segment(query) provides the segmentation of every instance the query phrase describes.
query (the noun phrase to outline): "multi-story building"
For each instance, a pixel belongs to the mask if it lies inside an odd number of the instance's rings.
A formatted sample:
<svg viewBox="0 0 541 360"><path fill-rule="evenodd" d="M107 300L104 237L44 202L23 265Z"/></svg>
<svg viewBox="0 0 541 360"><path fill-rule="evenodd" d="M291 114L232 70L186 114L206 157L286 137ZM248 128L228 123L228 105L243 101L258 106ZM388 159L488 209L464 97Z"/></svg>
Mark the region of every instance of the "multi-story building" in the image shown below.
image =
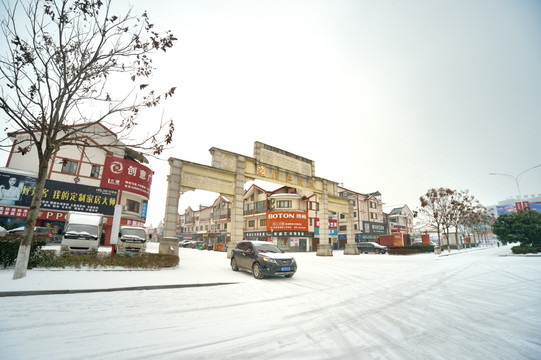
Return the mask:
<svg viewBox="0 0 541 360"><path fill-rule="evenodd" d="M209 244L226 244L229 240L229 235L228 231L230 220L231 210L229 201L220 195L211 206L206 206L200 205L198 210L193 210L190 206L185 210L184 214L180 215L177 226L177 237L181 240L189 240L202 241Z"/></svg>
<svg viewBox="0 0 541 360"><path fill-rule="evenodd" d="M115 205L122 205L121 225L144 227L153 171L144 164L148 162L141 154L121 144L109 130L98 124L93 131L95 135L88 141L95 146L64 146L56 152L50 162L40 213L36 225L52 228L55 232L62 231L65 221L65 217L68 211L78 211L104 214L104 223L103 244L108 245L109 241ZM3 226L10 228L24 225L32 197L32 192L37 182L38 158L35 147L31 147L30 151L24 155L16 151L20 143L28 140L28 134L22 131L8 134L13 143L5 169L0 167L0 183L5 187L11 187L10 182L16 182L13 186L19 189L18 199L0 199L0 221ZM115 143L115 147L105 145Z"/></svg>
<svg viewBox="0 0 541 360"><path fill-rule="evenodd" d="M245 191L244 198L244 239L255 240L271 241L284 250L293 251L316 251L319 240L319 229L320 225L318 196L312 193L303 193L296 188L285 186L273 191L267 191L254 184ZM224 243L228 239L227 230L227 224L230 220L229 202L220 196L211 207L214 215L209 225L210 233L202 224L206 207L201 207L197 212L188 207L183 215L179 215L179 226L180 234L179 238L191 240L201 240L211 244ZM383 215L381 196L379 192L364 194L351 191L344 188L339 188L341 196L349 198L354 202L354 220L355 241L368 241L387 233ZM329 239L336 249L344 246L347 240L345 236L347 228L344 214L330 213L328 220ZM221 238L212 234L223 232ZM218 212L223 217L217 219Z"/></svg>
<svg viewBox="0 0 541 360"><path fill-rule="evenodd" d="M405 203L400 205L388 206L384 207L383 212L385 215L385 220L390 234L398 233L398 232L410 235L413 235L413 213Z"/></svg>
<svg viewBox="0 0 541 360"><path fill-rule="evenodd" d="M340 196L351 200L354 205L354 229L356 242L366 241L370 241L381 235L387 234L387 225L384 220L381 195L379 192L367 193L359 193L339 186L338 191ZM345 218L345 214L339 214L338 236L339 240L338 247L344 247L346 240L346 232L347 228Z"/></svg>

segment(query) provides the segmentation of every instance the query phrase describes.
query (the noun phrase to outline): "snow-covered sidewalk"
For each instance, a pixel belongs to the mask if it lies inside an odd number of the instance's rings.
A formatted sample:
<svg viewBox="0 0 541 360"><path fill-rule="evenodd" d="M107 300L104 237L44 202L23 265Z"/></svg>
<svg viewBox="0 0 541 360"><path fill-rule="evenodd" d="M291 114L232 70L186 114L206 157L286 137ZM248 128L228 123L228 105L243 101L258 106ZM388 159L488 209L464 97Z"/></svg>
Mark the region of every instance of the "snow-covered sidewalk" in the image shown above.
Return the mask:
<svg viewBox="0 0 541 360"><path fill-rule="evenodd" d="M510 256L510 246L461 251L455 256L439 256L432 254L397 256L369 254L354 256L335 251L333 257L320 257L312 253L295 253L299 268L292 279L277 278L256 280L248 272L231 272L225 253L181 248L181 262L177 268L157 271L93 270L29 270L26 279L11 280L13 269L0 270L0 291L63 289L105 289L149 285L235 283L221 286L188 287L146 291L109 291L94 293L8 297L0 297L0 358L11 359L180 359L232 359L247 358L274 359L488 359L541 359L539 300L541 296L541 258Z"/></svg>

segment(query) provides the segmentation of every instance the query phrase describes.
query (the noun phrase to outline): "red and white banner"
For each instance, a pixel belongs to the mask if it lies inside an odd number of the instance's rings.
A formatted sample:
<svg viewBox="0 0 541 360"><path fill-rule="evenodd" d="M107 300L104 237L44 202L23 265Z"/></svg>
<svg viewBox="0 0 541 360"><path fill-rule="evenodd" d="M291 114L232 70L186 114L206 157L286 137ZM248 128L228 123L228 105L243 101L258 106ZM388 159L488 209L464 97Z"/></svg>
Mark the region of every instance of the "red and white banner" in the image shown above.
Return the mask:
<svg viewBox="0 0 541 360"><path fill-rule="evenodd" d="M274 211L272 212L267 212L267 230L272 231L280 231L278 230L286 231L290 230L307 231L308 229L308 216L307 212L297 211Z"/></svg>
<svg viewBox="0 0 541 360"><path fill-rule="evenodd" d="M103 173L101 182L101 186L105 188L110 188L135 193L144 196L148 198L150 195L150 189L153 175L153 171L147 167L137 162L132 160L116 158L108 156L105 161Z"/></svg>

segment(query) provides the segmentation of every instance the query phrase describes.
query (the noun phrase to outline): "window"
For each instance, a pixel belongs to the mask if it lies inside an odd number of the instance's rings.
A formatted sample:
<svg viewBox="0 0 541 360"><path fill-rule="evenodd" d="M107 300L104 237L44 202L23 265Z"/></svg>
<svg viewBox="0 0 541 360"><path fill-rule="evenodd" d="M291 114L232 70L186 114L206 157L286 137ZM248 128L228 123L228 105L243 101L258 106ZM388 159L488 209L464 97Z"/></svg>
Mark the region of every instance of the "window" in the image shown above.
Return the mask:
<svg viewBox="0 0 541 360"><path fill-rule="evenodd" d="M100 176L100 169L101 167L97 165L92 165L91 174L90 172L90 177L95 178L99 178Z"/></svg>
<svg viewBox="0 0 541 360"><path fill-rule="evenodd" d="M377 213L370 213L370 218L373 219L377 219Z"/></svg>
<svg viewBox="0 0 541 360"><path fill-rule="evenodd" d="M64 159L62 163L62 167L61 171L62 173L75 174L77 173L78 162L73 161Z"/></svg>
<svg viewBox="0 0 541 360"><path fill-rule="evenodd" d="M266 219L260 219L259 225L262 226L266 226Z"/></svg>
<svg viewBox="0 0 541 360"><path fill-rule="evenodd" d="M255 227L255 220L249 220L248 223L248 227L252 228Z"/></svg>
<svg viewBox="0 0 541 360"><path fill-rule="evenodd" d="M266 211L265 207L266 205L266 201L260 201L255 203L256 213L262 213Z"/></svg>
<svg viewBox="0 0 541 360"><path fill-rule="evenodd" d="M127 211L139 213L140 205L140 203L136 201L128 199L126 203L126 205Z"/></svg>
<svg viewBox="0 0 541 360"><path fill-rule="evenodd" d="M279 200L281 201L277 201L277 207L280 208L291 208L292 206L292 201L290 200Z"/></svg>

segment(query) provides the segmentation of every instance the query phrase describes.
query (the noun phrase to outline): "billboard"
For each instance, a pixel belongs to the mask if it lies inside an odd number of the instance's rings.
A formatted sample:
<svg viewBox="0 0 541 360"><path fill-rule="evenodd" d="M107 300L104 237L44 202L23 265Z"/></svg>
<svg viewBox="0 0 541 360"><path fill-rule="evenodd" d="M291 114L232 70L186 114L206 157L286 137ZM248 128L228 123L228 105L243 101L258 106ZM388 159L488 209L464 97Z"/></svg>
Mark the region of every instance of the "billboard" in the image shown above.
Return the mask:
<svg viewBox="0 0 541 360"><path fill-rule="evenodd" d="M276 230L289 231L308 231L308 216L307 212L299 211L274 211L272 212L267 212L267 230L272 231Z"/></svg>
<svg viewBox="0 0 541 360"><path fill-rule="evenodd" d="M338 234L338 221L335 219L329 219L328 222L328 235L332 237L336 237ZM320 226L319 222L319 218L315 218L314 236L319 237L319 226Z"/></svg>
<svg viewBox="0 0 541 360"><path fill-rule="evenodd" d="M40 208L45 210L66 211L77 211L93 213L100 213L106 215L113 215L114 207L116 203L118 191L114 189L109 189L84 185L80 185L56 181L48 179L45 184ZM0 206L4 207L12 205L26 207L30 207L37 183L37 178L29 176L0 172Z"/></svg>
<svg viewBox="0 0 541 360"><path fill-rule="evenodd" d="M108 156L105 161L101 182L102 187L132 192L148 198L150 195L150 190L153 173L149 168L135 161L127 159L115 158Z"/></svg>
<svg viewBox="0 0 541 360"><path fill-rule="evenodd" d="M498 216L499 215L516 213L517 211L524 210L524 208L528 208L530 209L528 210L541 212L541 202L526 202L526 201L522 203L522 204L518 202L514 204L500 205L496 206Z"/></svg>

